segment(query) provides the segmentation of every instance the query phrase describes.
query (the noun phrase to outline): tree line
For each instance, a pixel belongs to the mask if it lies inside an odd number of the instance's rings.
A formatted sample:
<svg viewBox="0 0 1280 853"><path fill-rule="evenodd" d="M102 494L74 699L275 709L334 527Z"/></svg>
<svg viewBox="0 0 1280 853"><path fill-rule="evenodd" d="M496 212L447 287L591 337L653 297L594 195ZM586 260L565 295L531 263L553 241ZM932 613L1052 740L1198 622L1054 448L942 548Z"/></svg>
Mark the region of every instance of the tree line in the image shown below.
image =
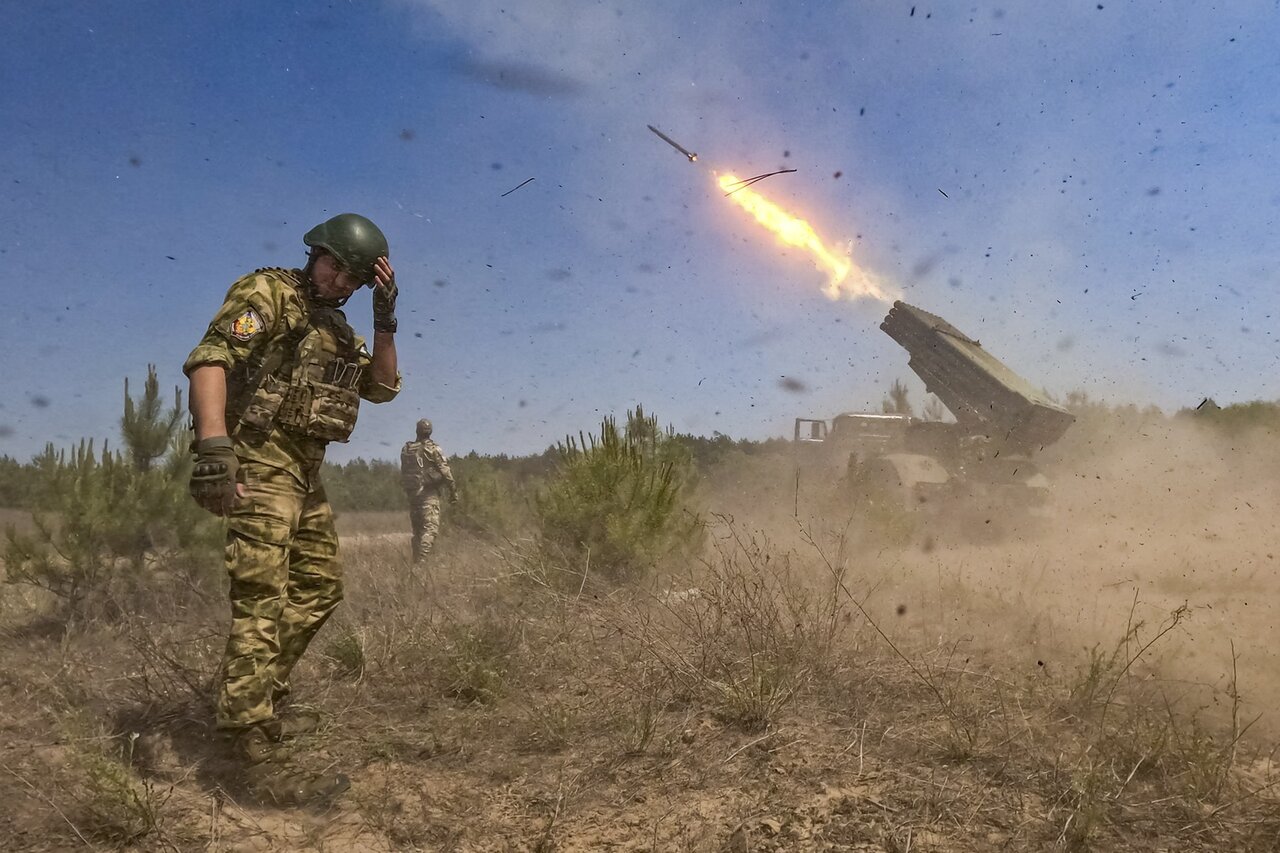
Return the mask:
<svg viewBox="0 0 1280 853"><path fill-rule="evenodd" d="M341 464L325 463L321 474L331 503L337 511L402 511L407 505L399 480L398 461L358 458ZM512 487L520 493L551 476L562 456L561 447L554 445L541 452L522 456L470 453L449 457L455 476L463 483L470 481L483 491ZM32 460L25 462L0 454L0 509L39 510L42 494L48 491L50 474L66 464L65 451L49 445ZM1252 401L1221 406L1208 398L1197 406L1180 409L1172 417L1190 419L1229 436L1253 429L1280 430L1280 401ZM735 439L716 431L710 437L667 431L664 439L683 449L693 469L704 474L734 453L749 455L778 452L789 446L787 438L772 438L763 440ZM148 377L152 387L137 404L129 396L126 383L126 415L121 424L133 430L151 430L151 434L124 435L126 449L153 453L162 436L172 439L179 431L177 406L161 415L153 377ZM1086 431L1094 424L1134 423L1169 417L1156 406L1112 405L1092 399L1083 392L1071 392L1062 403L1080 419L1075 431ZM904 384L895 381L882 402L884 412L916 413ZM928 421L942 418L936 398L928 399L921 414ZM138 405L154 407L141 419L129 408ZM143 455L139 464L148 466L159 457Z"/></svg>
<svg viewBox="0 0 1280 853"><path fill-rule="evenodd" d="M325 462L322 471L322 479L332 506L339 511L397 511L407 508L406 499L400 485L398 461L358 458L341 464ZM450 466L461 482L483 473L498 475L522 483L531 483L547 477L556 467L560 451L553 445L540 453L521 456L480 454L475 452L450 457ZM49 464L41 461L50 456L56 458L60 452L51 444L36 458L24 463L6 455L0 457L0 508L30 510L37 508L39 494L50 469ZM778 451L790 443L781 437L762 440L734 439L717 432L710 437L674 433L670 438L688 451L692 463L698 470L708 470L734 451L750 455Z"/></svg>

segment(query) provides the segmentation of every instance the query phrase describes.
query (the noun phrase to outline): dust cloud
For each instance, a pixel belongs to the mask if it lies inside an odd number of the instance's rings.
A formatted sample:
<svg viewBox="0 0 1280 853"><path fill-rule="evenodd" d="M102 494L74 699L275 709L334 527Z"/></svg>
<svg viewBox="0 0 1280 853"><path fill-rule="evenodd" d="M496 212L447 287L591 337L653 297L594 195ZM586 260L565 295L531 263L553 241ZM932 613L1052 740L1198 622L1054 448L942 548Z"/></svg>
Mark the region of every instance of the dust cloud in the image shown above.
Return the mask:
<svg viewBox="0 0 1280 853"><path fill-rule="evenodd" d="M1280 443L1272 430L1257 428L1230 435L1189 418L1133 413L1129 418L1077 423L1059 444L1043 452L1039 463L1054 485L1052 515L1032 529L1015 528L1000 537L916 529L907 541L888 542L865 524L865 513L831 498L831 484L798 477L789 460L741 460L708 490L707 506L732 516L803 558L817 546L829 560L841 559L870 612L892 635L912 638L917 643L957 644L957 654L977 660L1001 659L1030 674L1070 682L1092 649L1108 654L1141 622L1124 654L1129 659L1185 606L1176 626L1136 660L1133 672L1160 678L1178 708L1220 722L1226 718L1233 681L1241 696L1244 720L1265 712L1254 731L1275 734L1280 723L1268 710L1280 705L1277 555L1280 550L1271 522L1280 512Z"/></svg>

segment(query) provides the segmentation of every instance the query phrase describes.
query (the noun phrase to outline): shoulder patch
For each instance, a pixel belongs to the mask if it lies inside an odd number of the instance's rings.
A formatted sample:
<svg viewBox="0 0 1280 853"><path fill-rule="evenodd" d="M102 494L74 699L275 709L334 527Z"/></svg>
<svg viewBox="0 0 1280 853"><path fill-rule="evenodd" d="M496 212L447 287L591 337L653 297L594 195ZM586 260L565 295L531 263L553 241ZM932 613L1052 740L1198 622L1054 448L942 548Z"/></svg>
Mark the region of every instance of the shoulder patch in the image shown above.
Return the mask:
<svg viewBox="0 0 1280 853"><path fill-rule="evenodd" d="M240 341L248 341L266 328L260 316L254 309L249 308L232 321L229 331L230 335Z"/></svg>

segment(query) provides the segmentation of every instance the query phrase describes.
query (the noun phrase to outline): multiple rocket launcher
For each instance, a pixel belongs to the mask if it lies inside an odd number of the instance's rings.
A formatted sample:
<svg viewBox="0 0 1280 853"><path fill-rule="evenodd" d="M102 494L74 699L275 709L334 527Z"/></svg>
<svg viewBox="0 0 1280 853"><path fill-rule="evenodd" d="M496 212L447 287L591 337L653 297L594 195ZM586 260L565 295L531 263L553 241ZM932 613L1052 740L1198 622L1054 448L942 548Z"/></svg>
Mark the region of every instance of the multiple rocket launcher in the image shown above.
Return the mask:
<svg viewBox="0 0 1280 853"><path fill-rule="evenodd" d="M896 301L879 327L910 353L909 365L924 383L927 391L936 395L956 418L962 432L985 435L1015 452L1031 453L1058 440L1075 420L1074 416L986 351L977 340L970 338L942 318L901 301Z"/></svg>

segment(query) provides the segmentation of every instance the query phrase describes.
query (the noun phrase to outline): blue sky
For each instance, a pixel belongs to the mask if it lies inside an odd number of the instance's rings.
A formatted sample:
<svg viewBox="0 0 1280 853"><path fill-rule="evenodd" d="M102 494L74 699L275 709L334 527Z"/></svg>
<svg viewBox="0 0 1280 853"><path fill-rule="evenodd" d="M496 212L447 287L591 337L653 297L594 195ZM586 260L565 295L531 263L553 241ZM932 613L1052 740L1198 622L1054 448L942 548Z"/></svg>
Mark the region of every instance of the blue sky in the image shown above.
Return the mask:
<svg viewBox="0 0 1280 853"><path fill-rule="evenodd" d="M748 175L793 168L756 186L919 306L947 318L1032 382L1060 395L1072 390L1166 407L1277 397L1277 307L1280 99L1280 10L1275 2L1190 3L602 2L239 2L51 2L6 5L6 49L0 53L0 273L8 307L8 363L0 379L0 453L27 459L45 443L116 435L123 381L157 364L164 386L186 385L179 368L234 279L258 266L301 265L304 230L336 212L363 212L387 231L401 287L399 347L405 390L393 404L364 407L355 438L330 458L389 457L426 415L449 452L532 453L639 402L680 431L754 438L790 434L792 418L876 407L893 379L911 379L906 354L877 328L888 306L874 300L830 301L808 257L780 245L716 189L714 171ZM652 123L700 155L693 165L646 130ZM348 306L354 326L369 332L367 290Z"/></svg>

